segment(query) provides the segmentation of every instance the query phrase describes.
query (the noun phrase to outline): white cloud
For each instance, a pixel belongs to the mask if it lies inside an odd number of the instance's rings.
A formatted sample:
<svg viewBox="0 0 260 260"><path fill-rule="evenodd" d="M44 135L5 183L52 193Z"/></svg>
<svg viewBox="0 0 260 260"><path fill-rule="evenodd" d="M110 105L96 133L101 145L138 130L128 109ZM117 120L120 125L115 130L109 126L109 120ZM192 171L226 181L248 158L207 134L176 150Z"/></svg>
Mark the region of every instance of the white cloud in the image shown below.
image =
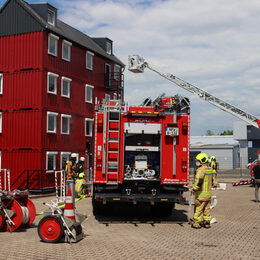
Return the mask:
<svg viewBox="0 0 260 260"><path fill-rule="evenodd" d="M127 65L128 54L141 54L147 61L163 71L171 73L252 114L260 117L260 100L258 94L260 90L260 36L259 32L260 16L260 2L256 0L245 1L241 0L190 0L182 1L178 0L150 1L127 0L123 1L102 0L76 0L72 1L63 0L59 2L59 18L64 21L93 37L110 37L114 42L114 53ZM150 96L154 97L163 92L169 95L179 93L190 97L192 113L192 134L196 135L205 133L207 129L212 129L215 133L232 127L232 122L236 118L204 102L174 85L168 81L150 71L146 70L144 74L136 75L125 70L125 97L130 103L139 104L145 96Z"/></svg>

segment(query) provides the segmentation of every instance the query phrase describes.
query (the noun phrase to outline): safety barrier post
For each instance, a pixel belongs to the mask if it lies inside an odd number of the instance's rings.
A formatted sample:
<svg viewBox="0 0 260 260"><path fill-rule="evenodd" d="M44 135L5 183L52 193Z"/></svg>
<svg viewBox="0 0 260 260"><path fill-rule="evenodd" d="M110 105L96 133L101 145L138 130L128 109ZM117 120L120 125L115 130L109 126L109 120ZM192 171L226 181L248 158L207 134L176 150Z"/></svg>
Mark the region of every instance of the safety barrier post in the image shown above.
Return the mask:
<svg viewBox="0 0 260 260"><path fill-rule="evenodd" d="M10 191L10 170L8 169L0 169L0 191L4 191L3 190L11 192ZM2 172L3 174L3 186L2 183Z"/></svg>
<svg viewBox="0 0 260 260"><path fill-rule="evenodd" d="M65 202L66 195L65 192L65 180L66 176L65 175L65 171L63 170L59 170L61 171L55 171L55 183L56 197L58 202ZM60 178L59 185L58 183L58 175ZM59 187L60 189L60 197L59 194Z"/></svg>

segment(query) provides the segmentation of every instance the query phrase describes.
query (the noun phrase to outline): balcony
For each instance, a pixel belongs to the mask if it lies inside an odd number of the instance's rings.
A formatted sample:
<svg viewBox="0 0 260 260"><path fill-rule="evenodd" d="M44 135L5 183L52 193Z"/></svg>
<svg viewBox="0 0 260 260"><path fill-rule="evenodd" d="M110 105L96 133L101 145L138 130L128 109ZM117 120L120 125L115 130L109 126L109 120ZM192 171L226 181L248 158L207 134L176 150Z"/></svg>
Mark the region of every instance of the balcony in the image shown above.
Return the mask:
<svg viewBox="0 0 260 260"><path fill-rule="evenodd" d="M105 73L105 90L108 91L112 91L123 92L124 86L124 74L120 73Z"/></svg>

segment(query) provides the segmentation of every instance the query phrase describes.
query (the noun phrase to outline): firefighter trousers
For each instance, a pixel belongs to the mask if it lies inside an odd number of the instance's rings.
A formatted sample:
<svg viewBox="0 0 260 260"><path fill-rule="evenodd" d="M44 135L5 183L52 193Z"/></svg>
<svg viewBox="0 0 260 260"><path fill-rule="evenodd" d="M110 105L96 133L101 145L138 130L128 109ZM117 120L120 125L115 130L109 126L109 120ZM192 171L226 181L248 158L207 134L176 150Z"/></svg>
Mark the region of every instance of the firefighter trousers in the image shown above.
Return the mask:
<svg viewBox="0 0 260 260"><path fill-rule="evenodd" d="M201 222L204 221L204 224L210 224L211 217L210 212L211 199L209 198L196 198L195 203L195 212L193 220L194 220L193 225L195 227L199 227Z"/></svg>

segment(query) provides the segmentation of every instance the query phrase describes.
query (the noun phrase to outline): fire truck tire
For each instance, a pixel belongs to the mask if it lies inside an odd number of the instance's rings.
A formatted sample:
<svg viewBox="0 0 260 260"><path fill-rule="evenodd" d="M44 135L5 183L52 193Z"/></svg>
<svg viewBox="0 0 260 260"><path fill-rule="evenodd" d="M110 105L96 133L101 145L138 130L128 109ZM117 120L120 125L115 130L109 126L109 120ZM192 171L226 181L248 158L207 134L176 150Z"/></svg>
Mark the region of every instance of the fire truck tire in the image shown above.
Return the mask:
<svg viewBox="0 0 260 260"><path fill-rule="evenodd" d="M105 215L107 212L107 205L103 205L102 203L94 201L93 199L92 201L93 215Z"/></svg>
<svg viewBox="0 0 260 260"><path fill-rule="evenodd" d="M48 243L56 243L60 241L64 234L64 230L62 221L60 217L52 215L50 215L43 217L40 221L38 227L38 234L42 241Z"/></svg>
<svg viewBox="0 0 260 260"><path fill-rule="evenodd" d="M3 229L5 225L5 217L4 213L0 208L0 232L4 230Z"/></svg>
<svg viewBox="0 0 260 260"><path fill-rule="evenodd" d="M157 216L171 216L173 208L175 207L175 203L174 202L172 203L156 203L156 204L151 206L151 211L152 215Z"/></svg>

